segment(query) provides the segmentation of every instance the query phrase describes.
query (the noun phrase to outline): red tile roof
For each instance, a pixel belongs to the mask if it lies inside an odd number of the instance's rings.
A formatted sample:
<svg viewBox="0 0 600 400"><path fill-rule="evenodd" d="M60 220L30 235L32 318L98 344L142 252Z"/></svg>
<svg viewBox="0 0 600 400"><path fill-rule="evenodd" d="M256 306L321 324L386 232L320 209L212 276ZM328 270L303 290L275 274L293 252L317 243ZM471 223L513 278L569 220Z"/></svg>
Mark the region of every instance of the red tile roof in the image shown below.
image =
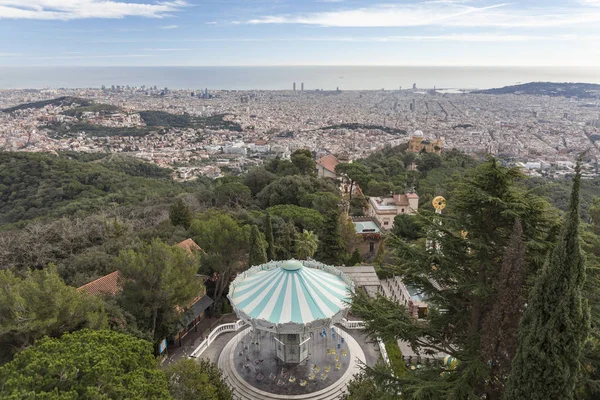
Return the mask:
<svg viewBox="0 0 600 400"><path fill-rule="evenodd" d="M120 274L119 271L115 271L107 275L97 279L76 289L80 292L84 292L91 295L115 295L121 288L119 287L118 280Z"/></svg>
<svg viewBox="0 0 600 400"><path fill-rule="evenodd" d="M317 164L330 171L335 173L335 168L339 163L338 159L334 156L334 155L330 154L328 155L323 157L317 160L316 161Z"/></svg>
<svg viewBox="0 0 600 400"><path fill-rule="evenodd" d="M196 251L201 251L201 249L191 238L183 241L177 244L177 246L185 250L189 253L192 254Z"/></svg>

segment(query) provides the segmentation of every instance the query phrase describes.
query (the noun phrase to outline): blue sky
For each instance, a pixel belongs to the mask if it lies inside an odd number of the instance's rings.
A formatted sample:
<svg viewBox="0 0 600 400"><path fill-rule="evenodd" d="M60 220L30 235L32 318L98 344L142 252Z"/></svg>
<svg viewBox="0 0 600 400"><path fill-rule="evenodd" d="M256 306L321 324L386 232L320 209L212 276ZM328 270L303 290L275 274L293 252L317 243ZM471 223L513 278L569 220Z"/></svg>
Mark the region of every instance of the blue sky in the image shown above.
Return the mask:
<svg viewBox="0 0 600 400"><path fill-rule="evenodd" d="M0 66L30 66L179 65L184 66L213 65L531 65L600 66L600 0L516 0L510 2L487 0L375 1L357 0L31 0L0 0Z"/></svg>

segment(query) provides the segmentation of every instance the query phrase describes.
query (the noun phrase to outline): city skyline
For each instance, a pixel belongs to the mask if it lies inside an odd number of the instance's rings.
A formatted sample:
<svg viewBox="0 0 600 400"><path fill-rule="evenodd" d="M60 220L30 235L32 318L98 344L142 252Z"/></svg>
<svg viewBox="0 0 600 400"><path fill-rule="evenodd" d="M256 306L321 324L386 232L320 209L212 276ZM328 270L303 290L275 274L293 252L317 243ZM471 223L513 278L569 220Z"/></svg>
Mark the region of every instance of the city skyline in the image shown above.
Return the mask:
<svg viewBox="0 0 600 400"><path fill-rule="evenodd" d="M21 0L0 0L0 66L110 66L331 65L411 65L536 66L541 65L600 66L600 51L593 45L600 37L594 25L600 22L600 0L503 2L483 0L455 0L372 2L353 0L283 1L234 1L72 0L29 0L25 6Z"/></svg>

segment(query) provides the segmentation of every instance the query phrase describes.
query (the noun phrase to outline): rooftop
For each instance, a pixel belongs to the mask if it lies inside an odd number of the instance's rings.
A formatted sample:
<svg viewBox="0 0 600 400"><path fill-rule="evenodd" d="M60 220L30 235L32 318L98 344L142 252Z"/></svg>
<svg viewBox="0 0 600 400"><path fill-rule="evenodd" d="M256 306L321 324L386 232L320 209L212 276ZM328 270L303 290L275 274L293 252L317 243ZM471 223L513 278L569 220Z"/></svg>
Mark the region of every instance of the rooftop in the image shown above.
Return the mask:
<svg viewBox="0 0 600 400"><path fill-rule="evenodd" d="M335 172L335 168L339 163L338 159L332 154L323 157L317 160L316 161L317 164L328 170L332 172Z"/></svg>
<svg viewBox="0 0 600 400"><path fill-rule="evenodd" d="M379 233L381 232L378 226L372 221L362 221L360 222L353 222L354 224L355 229L356 233Z"/></svg>
<svg viewBox="0 0 600 400"><path fill-rule="evenodd" d="M95 280L76 289L80 292L84 292L90 295L115 295L120 289L118 283L118 279L120 274L118 270L111 273Z"/></svg>

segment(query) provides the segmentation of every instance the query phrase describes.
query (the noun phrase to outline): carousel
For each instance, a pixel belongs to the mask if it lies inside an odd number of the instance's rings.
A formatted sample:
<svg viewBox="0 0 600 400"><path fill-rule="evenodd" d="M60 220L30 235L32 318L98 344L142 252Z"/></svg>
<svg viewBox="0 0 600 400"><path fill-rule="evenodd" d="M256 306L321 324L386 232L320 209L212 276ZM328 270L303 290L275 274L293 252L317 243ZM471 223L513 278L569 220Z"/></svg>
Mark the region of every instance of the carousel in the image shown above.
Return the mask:
<svg viewBox="0 0 600 400"><path fill-rule="evenodd" d="M271 262L253 267L237 276L230 286L228 298L237 316L250 327L238 335L226 346L226 351L220 355L219 364L227 364L225 370L230 371L236 381L252 388L257 393L256 398L277 398L272 396L281 395L287 398L325 391L331 386L346 380L357 370L357 359L364 359L364 354L354 339L338 325L347 314L355 284L349 277L334 267L313 261L286 260Z"/></svg>

